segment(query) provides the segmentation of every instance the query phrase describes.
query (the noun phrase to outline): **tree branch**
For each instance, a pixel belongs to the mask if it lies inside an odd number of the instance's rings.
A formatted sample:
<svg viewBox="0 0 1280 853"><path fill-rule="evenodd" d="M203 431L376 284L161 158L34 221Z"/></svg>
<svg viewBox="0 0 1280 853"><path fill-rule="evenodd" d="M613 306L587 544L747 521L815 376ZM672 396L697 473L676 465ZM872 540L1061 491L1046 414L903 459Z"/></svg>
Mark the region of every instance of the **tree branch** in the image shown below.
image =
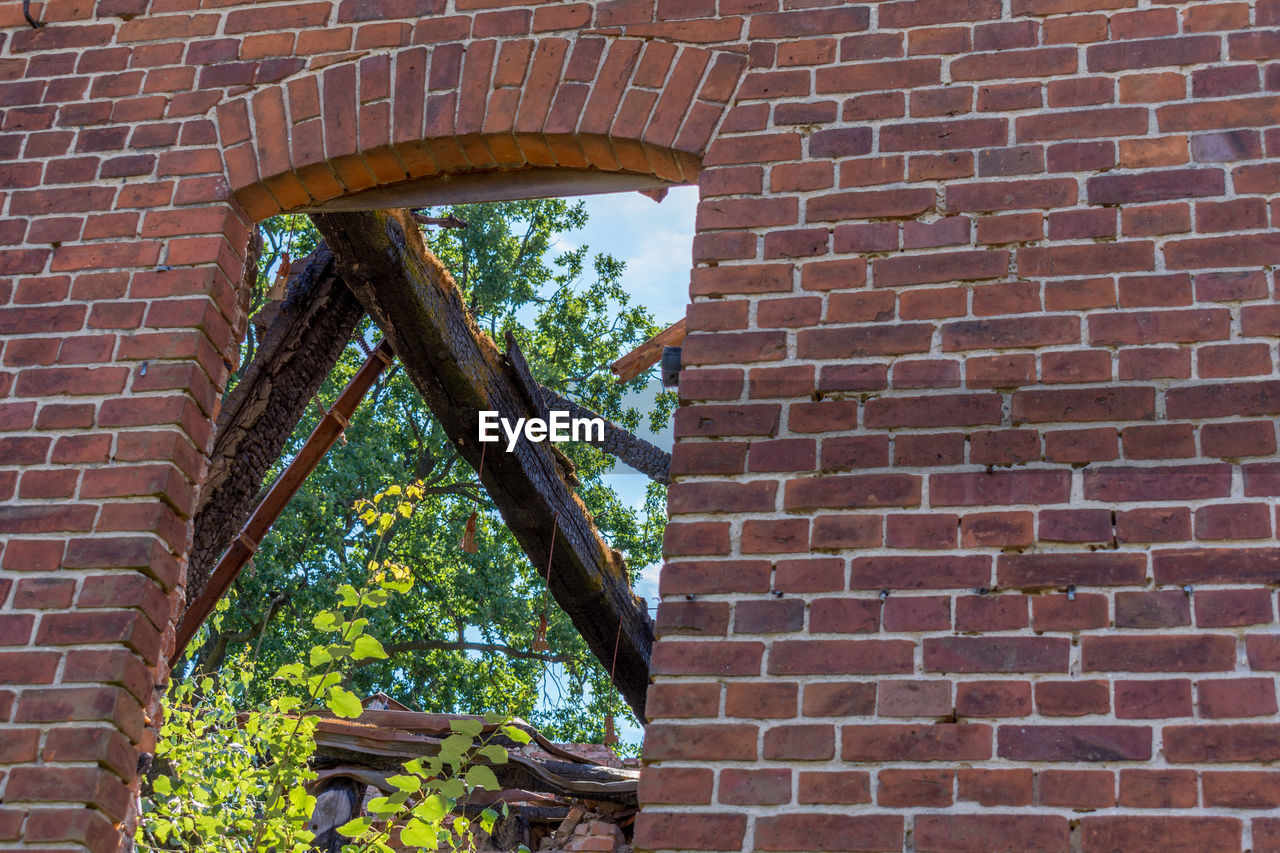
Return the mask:
<svg viewBox="0 0 1280 853"><path fill-rule="evenodd" d="M576 656L569 654L555 654L535 652L495 643L486 643L424 640L399 643L387 643L382 646L389 656L412 651L474 651L482 653L493 653L505 655L513 658L535 660L553 663L566 663L576 660ZM375 663L381 659L366 659L355 663L356 667L360 667Z"/></svg>

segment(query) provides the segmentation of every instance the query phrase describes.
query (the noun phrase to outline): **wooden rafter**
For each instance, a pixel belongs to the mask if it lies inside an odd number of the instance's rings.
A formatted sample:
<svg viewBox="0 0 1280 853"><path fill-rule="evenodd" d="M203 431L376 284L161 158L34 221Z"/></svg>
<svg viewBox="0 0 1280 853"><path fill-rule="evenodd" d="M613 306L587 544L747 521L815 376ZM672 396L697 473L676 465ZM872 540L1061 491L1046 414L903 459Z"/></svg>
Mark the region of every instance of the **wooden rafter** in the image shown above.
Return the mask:
<svg viewBox="0 0 1280 853"><path fill-rule="evenodd" d="M662 357L663 349L668 346L679 346L686 336L686 320L682 318L619 359L610 366L618 382L628 382L657 363Z"/></svg>
<svg viewBox="0 0 1280 853"><path fill-rule="evenodd" d="M447 271L425 247L418 228L407 212L344 212L312 215L332 252L343 279L387 337L418 390L460 454L473 468L480 470L481 445L477 441L479 410L493 410L510 419L533 416L536 406L508 360L470 318L461 294ZM490 448L479 476L512 533L541 574L551 558L549 589L596 657L614 676L614 683L639 718L643 720L654 626L642 601L633 593L623 558L604 541L550 446L521 441L510 454L500 444Z"/></svg>

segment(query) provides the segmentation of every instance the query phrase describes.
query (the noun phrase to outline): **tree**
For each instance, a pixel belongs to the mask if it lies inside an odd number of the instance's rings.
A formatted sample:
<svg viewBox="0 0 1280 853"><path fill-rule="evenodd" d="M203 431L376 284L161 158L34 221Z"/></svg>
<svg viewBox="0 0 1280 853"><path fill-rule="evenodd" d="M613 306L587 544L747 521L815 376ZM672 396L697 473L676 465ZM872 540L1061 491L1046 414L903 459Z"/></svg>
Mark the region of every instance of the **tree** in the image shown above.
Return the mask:
<svg viewBox="0 0 1280 853"><path fill-rule="evenodd" d="M363 662L347 679L355 693L385 692L410 706L449 713L494 711L521 715L560 740L599 740L604 715L629 713L574 630L543 592L542 568L530 565L478 487L473 470L458 458L403 373L394 367L381 378L346 430L346 444L334 448L292 502L233 589L229 605L198 643L193 665L208 672L231 672L247 657L270 669L296 659L318 641L309 616L333 603L336 587L361 575L368 559L350 506L390 485L422 481L427 495L419 512L389 532L381 553L411 568L414 590L378 613L371 630L384 639L389 659ZM559 236L586 224L584 207L555 199L454 207L430 213L455 215L470 223L465 229L427 231L428 244L453 272L478 324L499 340L511 330L540 382L629 428L639 427L642 413L624 403L625 392L644 388L644 377L622 386L607 372L607 365L659 329L646 309L632 305L619 283L622 263L584 248L556 251ZM588 445L561 445L576 466L581 496L608 542L624 555L633 574L659 558L665 498L662 487L651 484L640 512L624 505L602 479L614 462ZM262 305L271 264L286 250L295 257L315 246L316 235L306 218L286 215L264 224L266 255L254 307ZM330 401L364 359L363 348L353 342L319 396ZM475 555L459 549L459 539L473 510L478 512ZM320 417L317 408L300 425L285 451L289 458ZM533 652L533 638L544 609L549 618L548 652ZM668 417L673 401L665 394L650 414L653 426ZM360 331L369 342L378 334L366 320ZM256 339L248 335L243 362L250 360Z"/></svg>

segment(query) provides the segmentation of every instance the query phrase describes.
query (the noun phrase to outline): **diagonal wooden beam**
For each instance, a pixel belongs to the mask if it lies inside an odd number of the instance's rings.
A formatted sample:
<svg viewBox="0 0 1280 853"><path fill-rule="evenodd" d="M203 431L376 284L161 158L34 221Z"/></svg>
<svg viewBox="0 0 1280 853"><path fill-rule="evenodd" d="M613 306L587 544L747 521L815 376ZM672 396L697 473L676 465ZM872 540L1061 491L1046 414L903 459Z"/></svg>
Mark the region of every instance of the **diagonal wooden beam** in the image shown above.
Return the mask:
<svg viewBox="0 0 1280 853"><path fill-rule="evenodd" d="M188 563L186 601L188 606L203 594L215 566L244 524L259 497L266 472L275 463L310 402L337 363L365 311L333 271L332 254L322 245L311 255L302 272L292 280L286 298L261 338L258 349L243 378L221 407L206 479L200 493L194 519L193 544Z"/></svg>
<svg viewBox="0 0 1280 853"><path fill-rule="evenodd" d="M407 372L461 456L480 471L481 446L478 440L478 412L489 409L510 420L534 415L533 405L523 392L509 362L469 316L462 296L442 264L426 249L418 229L406 211L317 213L311 216L334 255L338 272L389 340ZM511 532L541 574L554 554L549 583L550 593L572 621L594 655L614 676L614 684L639 718L643 720L654 626L642 601L633 593L622 557L606 544L549 446L522 441L508 454L504 443L488 445L480 478Z"/></svg>
<svg viewBox="0 0 1280 853"><path fill-rule="evenodd" d="M384 339L372 352L341 393L333 405L321 418L306 441L262 499L209 575L200 594L191 599L177 627L174 660L179 661L188 644L259 547L269 530L310 474L340 437L358 406L383 372L394 361L394 353Z"/></svg>
<svg viewBox="0 0 1280 853"><path fill-rule="evenodd" d="M618 382L628 382L660 361L665 346L679 346L686 336L686 318L681 319L665 329L613 363L610 367Z"/></svg>

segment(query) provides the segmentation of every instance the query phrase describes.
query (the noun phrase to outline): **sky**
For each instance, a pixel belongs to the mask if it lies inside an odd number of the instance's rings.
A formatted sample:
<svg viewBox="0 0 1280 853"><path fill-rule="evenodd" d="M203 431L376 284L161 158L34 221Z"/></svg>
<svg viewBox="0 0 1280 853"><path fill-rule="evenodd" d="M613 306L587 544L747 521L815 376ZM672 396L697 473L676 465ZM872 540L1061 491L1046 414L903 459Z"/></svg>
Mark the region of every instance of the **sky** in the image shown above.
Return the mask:
<svg viewBox="0 0 1280 853"><path fill-rule="evenodd" d="M663 329L684 317L687 304L696 208L698 197L697 187L673 187L660 204L636 192L583 196L589 217L587 227L562 239L566 248L586 244L595 252L609 253L627 264L621 281L635 302L649 309ZM620 465L618 473L607 476L605 481L616 490L624 501L638 507L643 503L646 478ZM637 590L650 604L656 604L658 564L644 568ZM670 452L674 435L669 427L657 435L642 432L641 436ZM637 395L632 404L642 404L644 395ZM650 394L658 389L658 382L654 378Z"/></svg>

